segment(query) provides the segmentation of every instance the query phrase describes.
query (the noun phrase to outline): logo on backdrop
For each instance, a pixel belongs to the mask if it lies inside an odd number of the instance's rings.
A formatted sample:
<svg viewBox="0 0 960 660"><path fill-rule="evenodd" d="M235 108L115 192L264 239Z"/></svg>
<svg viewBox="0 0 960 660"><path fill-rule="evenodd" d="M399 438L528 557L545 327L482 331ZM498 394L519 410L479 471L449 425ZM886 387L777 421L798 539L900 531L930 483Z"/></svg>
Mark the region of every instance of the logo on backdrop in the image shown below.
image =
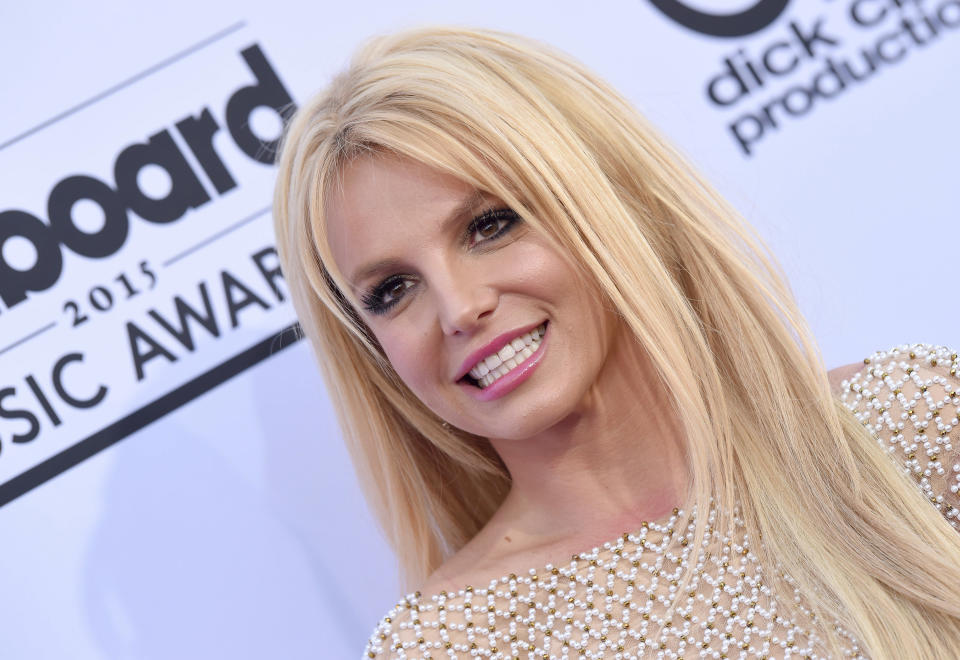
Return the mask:
<svg viewBox="0 0 960 660"><path fill-rule="evenodd" d="M272 164L279 137L265 139L255 131L258 118L281 127L296 106L259 44L233 49L230 59L207 47L243 24L176 56L201 70L200 50L219 67L221 79L238 81L226 97L199 103L192 114L177 116L144 139L120 146L112 160L113 180L86 174L69 174L51 183L43 211L23 208L8 197L0 205L0 360L0 505L37 483L21 484L11 496L8 477L34 472L40 481L78 461L76 447L88 442L88 456L234 374L245 365L224 365L250 347L249 330L261 341L266 325L270 336L292 322L270 229L252 223L269 215L262 191L243 195L243 182L272 186ZM177 95L147 87L137 79L153 76L156 70L130 80L134 108L146 98L182 103L182 81L177 81ZM168 185L159 195L149 176L158 174ZM5 143L0 149L28 137L39 128ZM101 220L91 227L90 211ZM92 409L101 411L92 417L83 412ZM251 210L248 197L259 207Z"/></svg>
<svg viewBox="0 0 960 660"><path fill-rule="evenodd" d="M149 137L145 143L134 143L123 148L114 160L115 187L88 175L70 175L58 181L50 191L47 202L48 223L28 211L10 210L0 211L0 246L15 235L28 241L36 254L33 265L26 269L15 268L0 255L0 300L8 310L26 302L28 292L40 293L56 285L63 274L63 248L94 260L110 257L123 247L129 231L131 211L149 223L164 224L179 221L189 209L197 209L211 202L210 196L168 129L164 128ZM239 53L256 79L256 84L240 87L227 101L224 113L227 131L236 145L247 157L264 164L271 165L278 141L263 142L253 132L248 121L254 108L267 107L279 113L288 113L293 101L258 46L252 46ZM222 128L206 106L198 115L185 117L176 122L175 128L220 196L238 185L214 146L213 137ZM149 165L165 170L172 185L165 196L156 199L141 188L140 174ZM73 207L81 200L91 201L102 210L104 221L99 231L89 232L77 226ZM76 326L85 315L78 303L71 303ZM107 305L108 292L90 300L90 306ZM129 296L134 287L125 275L121 280Z"/></svg>
<svg viewBox="0 0 960 660"><path fill-rule="evenodd" d="M653 5L672 20L687 28L705 35L720 37L740 37L752 34L761 30L777 19L787 6L789 0L760 0L748 9L733 14L717 14L700 11L677 0L650 0Z"/></svg>
<svg viewBox="0 0 960 660"><path fill-rule="evenodd" d="M756 36L733 44L720 59L716 68L702 84L707 102L724 117L727 133L744 156L754 155L762 143L829 102L841 99L848 93L932 46L960 28L960 0L851 0L827 4L823 15L799 14L813 3L807 3L786 15L786 24L774 25L785 11L787 0L762 0L740 13L725 15L706 14L675 0L649 0L658 10L685 27L704 35L741 38L763 30L763 41Z"/></svg>

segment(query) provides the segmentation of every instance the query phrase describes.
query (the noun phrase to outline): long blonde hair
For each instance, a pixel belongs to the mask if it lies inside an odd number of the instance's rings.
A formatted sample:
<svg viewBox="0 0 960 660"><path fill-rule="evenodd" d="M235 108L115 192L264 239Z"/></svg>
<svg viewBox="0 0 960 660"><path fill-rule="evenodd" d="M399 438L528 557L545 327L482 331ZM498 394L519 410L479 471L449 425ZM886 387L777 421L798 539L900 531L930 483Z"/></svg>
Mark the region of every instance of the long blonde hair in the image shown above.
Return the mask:
<svg viewBox="0 0 960 660"><path fill-rule="evenodd" d="M391 153L420 161L500 198L536 228L552 237L597 287L650 356L684 420L694 501L704 511L712 496L721 513L739 507L762 565L786 569L821 621L835 621L855 634L874 658L942 658L960 650L960 537L877 447L874 438L832 397L818 350L770 256L737 216L623 98L573 60L533 41L497 32L439 28L418 30L373 40L328 88L295 113L283 140L274 205L278 248L302 327L320 362L367 499L396 552L407 584L418 584L483 527L510 489L509 474L486 440L447 427L404 386L347 300L325 239L325 204L347 162L374 153ZM839 633L826 624L822 633L836 652Z"/></svg>

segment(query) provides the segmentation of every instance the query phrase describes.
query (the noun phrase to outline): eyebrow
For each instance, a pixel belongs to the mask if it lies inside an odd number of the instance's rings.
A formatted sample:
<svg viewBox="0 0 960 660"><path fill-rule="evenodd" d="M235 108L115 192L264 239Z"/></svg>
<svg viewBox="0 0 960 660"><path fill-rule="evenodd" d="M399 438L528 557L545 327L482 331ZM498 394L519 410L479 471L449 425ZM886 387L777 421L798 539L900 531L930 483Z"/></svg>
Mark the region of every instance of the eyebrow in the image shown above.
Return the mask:
<svg viewBox="0 0 960 660"><path fill-rule="evenodd" d="M444 219L441 226L441 233L446 233L452 225L458 223L463 217L471 214L495 198L487 193L476 191L467 195ZM394 258L384 258L361 266L356 269L348 281L353 288L357 289L357 283L361 282L378 274L394 270L401 266L401 260Z"/></svg>

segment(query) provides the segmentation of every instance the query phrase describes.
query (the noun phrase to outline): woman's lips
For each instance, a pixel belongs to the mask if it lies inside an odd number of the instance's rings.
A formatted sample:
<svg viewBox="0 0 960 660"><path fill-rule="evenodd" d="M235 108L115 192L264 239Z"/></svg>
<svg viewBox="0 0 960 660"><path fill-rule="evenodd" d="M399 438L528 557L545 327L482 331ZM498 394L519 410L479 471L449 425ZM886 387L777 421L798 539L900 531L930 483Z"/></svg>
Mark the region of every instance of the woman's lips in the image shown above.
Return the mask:
<svg viewBox="0 0 960 660"><path fill-rule="evenodd" d="M480 388L485 388L505 376L514 369L518 368L538 350L544 333L546 329L546 322L536 328L517 337L505 345L496 353L491 355L480 361L469 371L469 376Z"/></svg>
<svg viewBox="0 0 960 660"><path fill-rule="evenodd" d="M465 379L461 380L461 385L471 397L479 401L486 402L502 397L515 389L532 376L534 372L543 360L549 339L550 333L544 332L538 347L530 356L485 387L480 387Z"/></svg>
<svg viewBox="0 0 960 660"><path fill-rule="evenodd" d="M477 366L480 361L499 353L507 344L520 337L547 323L542 320L538 322L502 333L483 346L473 351L467 356L453 380L460 381L469 374L470 370Z"/></svg>

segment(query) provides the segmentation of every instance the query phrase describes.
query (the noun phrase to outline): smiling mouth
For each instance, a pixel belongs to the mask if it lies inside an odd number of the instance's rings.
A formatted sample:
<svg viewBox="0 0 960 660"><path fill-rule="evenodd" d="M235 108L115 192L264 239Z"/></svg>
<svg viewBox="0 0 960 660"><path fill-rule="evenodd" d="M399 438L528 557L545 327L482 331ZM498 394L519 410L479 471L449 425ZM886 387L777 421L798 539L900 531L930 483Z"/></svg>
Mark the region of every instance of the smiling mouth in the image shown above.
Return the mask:
<svg viewBox="0 0 960 660"><path fill-rule="evenodd" d="M546 329L547 321L536 328L515 338L498 351L482 359L463 377L463 381L479 388L484 389L522 364L536 352L540 345Z"/></svg>

